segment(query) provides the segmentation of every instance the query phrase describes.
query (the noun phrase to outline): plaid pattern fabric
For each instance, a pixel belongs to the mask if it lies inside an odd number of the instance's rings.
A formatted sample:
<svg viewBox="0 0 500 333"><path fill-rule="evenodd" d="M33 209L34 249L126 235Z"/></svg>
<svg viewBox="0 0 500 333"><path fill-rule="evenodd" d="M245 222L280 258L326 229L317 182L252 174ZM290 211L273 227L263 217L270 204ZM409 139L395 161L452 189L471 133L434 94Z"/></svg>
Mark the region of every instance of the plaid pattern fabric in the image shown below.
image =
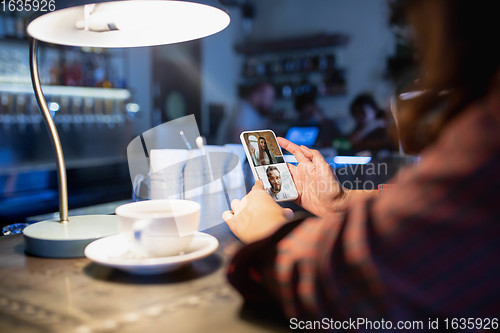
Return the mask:
<svg viewBox="0 0 500 333"><path fill-rule="evenodd" d="M397 186L383 186L384 195L362 196L351 201L345 211L321 218L313 217L299 219L285 225L270 237L245 246L234 257L228 271L228 279L248 301L277 304L289 318L346 320L350 318L368 318L394 320L414 320L441 317L458 317L491 318L500 316L500 200L500 103L472 106L447 127L436 144L423 153L420 165L403 171L399 176Z"/></svg>
<svg viewBox="0 0 500 333"><path fill-rule="evenodd" d="M397 184L379 184L378 187L379 194L381 194L389 190L396 188Z"/></svg>

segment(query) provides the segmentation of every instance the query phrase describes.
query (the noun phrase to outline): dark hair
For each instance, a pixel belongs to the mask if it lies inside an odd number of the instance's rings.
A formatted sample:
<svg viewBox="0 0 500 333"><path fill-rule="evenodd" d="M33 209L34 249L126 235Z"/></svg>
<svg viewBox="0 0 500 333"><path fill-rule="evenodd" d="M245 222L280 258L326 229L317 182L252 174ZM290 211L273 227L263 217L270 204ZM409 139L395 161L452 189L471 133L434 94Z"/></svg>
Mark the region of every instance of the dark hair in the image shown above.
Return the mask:
<svg viewBox="0 0 500 333"><path fill-rule="evenodd" d="M276 170L280 175L280 173L279 169L275 166L269 166L266 170L266 176L269 177L269 173L272 171Z"/></svg>
<svg viewBox="0 0 500 333"><path fill-rule="evenodd" d="M273 89L274 89L274 86L270 83L266 81L260 81L254 83L250 85L241 86L240 88L240 92L239 92L241 97L246 98L250 97L253 93L263 90L265 88L269 87Z"/></svg>
<svg viewBox="0 0 500 333"><path fill-rule="evenodd" d="M271 159L271 157L269 151L269 147L268 147L266 139L264 137L260 136L258 139L259 144L258 146L259 150L259 154L258 158L261 159L265 158L264 157L264 154L268 154L267 155L270 161ZM264 149L261 148L260 144L260 140L264 140L266 148Z"/></svg>
<svg viewBox="0 0 500 333"><path fill-rule="evenodd" d="M418 152L426 146L435 141L445 126L468 106L486 95L493 78L500 66L500 51L495 42L498 38L498 14L496 1L481 1L480 3L468 0L410 0L407 7L409 20L414 30L414 43L421 67L420 71L419 88L425 92L422 96L408 101L400 106L401 113L398 117L402 141L407 152Z"/></svg>
<svg viewBox="0 0 500 333"><path fill-rule="evenodd" d="M308 92L310 93L305 93L297 95L296 96L294 100L294 106L296 111L300 112L305 106L313 104L313 106L316 102L316 93L314 92Z"/></svg>
<svg viewBox="0 0 500 333"><path fill-rule="evenodd" d="M361 93L351 102L350 107L349 109L352 116L357 119L360 115L364 114L364 105L368 105L376 111L378 117L382 114L383 114L383 110L380 109L372 95L368 93Z"/></svg>

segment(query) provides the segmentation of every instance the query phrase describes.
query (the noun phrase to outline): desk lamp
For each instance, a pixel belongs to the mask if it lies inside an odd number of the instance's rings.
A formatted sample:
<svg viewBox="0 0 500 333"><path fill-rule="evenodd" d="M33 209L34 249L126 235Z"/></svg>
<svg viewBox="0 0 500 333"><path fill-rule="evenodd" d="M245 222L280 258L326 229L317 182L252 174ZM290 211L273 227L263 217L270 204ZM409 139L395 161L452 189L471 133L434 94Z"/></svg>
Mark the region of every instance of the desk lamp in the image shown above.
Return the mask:
<svg viewBox="0 0 500 333"><path fill-rule="evenodd" d="M113 215L93 215L68 217L68 199L65 162L59 136L42 91L38 70L37 51L38 41L71 46L107 48L141 47L176 43L204 37L218 32L227 27L230 21L229 15L220 9L201 4L182 1L154 0L126 0L86 4L53 11L37 18L28 25L27 32L32 37L30 47L30 61L31 79L37 101L49 131L56 154L57 163L60 215L60 219L48 220L32 224L24 229L23 233L26 252L37 256L62 258L67 257L84 257L84 247L93 240L119 232L117 217Z"/></svg>

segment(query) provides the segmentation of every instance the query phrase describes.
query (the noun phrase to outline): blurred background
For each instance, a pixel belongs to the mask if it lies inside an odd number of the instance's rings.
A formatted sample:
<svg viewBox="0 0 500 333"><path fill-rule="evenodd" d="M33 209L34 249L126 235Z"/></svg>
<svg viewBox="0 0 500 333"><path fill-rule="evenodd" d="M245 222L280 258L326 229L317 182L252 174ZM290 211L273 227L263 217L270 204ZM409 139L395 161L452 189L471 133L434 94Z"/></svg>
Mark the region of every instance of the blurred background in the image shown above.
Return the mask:
<svg viewBox="0 0 500 333"><path fill-rule="evenodd" d="M406 32L398 17L399 2L384 0L221 0L217 1L195 1L215 6L228 12L231 18L230 26L218 34L195 41L172 45L129 49L104 49L65 47L41 43L39 68L44 91L60 134L67 165L70 209L131 198L132 188L127 164L126 147L133 138L156 125L190 114L195 114L200 131L210 145L235 142L231 133L244 123L274 130L278 135L295 137L330 154L384 156L397 150L387 134L392 121L389 109L390 98L408 79L413 59L405 38ZM32 13L3 10L0 14L0 225L23 222L29 217L59 210L54 152L31 87L29 69L29 40L25 29ZM272 96L262 97L262 86L271 87ZM249 112L254 112L253 122L247 122ZM65 1L57 0L56 7Z"/></svg>

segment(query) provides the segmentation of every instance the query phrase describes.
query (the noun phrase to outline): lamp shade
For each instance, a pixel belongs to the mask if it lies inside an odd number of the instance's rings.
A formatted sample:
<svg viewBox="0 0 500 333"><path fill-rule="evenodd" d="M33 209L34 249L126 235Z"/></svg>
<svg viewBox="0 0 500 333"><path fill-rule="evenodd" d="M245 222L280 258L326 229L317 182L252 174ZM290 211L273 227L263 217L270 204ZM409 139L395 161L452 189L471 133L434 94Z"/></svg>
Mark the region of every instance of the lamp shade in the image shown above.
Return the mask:
<svg viewBox="0 0 500 333"><path fill-rule="evenodd" d="M204 37L219 32L229 25L230 19L228 14L217 8L201 4L183 1L147 0L130 0L126 1L115 1L71 7L55 11L39 17L31 22L27 28L28 35L38 40L56 44L85 47L97 47L116 48L150 46L176 43Z"/></svg>

